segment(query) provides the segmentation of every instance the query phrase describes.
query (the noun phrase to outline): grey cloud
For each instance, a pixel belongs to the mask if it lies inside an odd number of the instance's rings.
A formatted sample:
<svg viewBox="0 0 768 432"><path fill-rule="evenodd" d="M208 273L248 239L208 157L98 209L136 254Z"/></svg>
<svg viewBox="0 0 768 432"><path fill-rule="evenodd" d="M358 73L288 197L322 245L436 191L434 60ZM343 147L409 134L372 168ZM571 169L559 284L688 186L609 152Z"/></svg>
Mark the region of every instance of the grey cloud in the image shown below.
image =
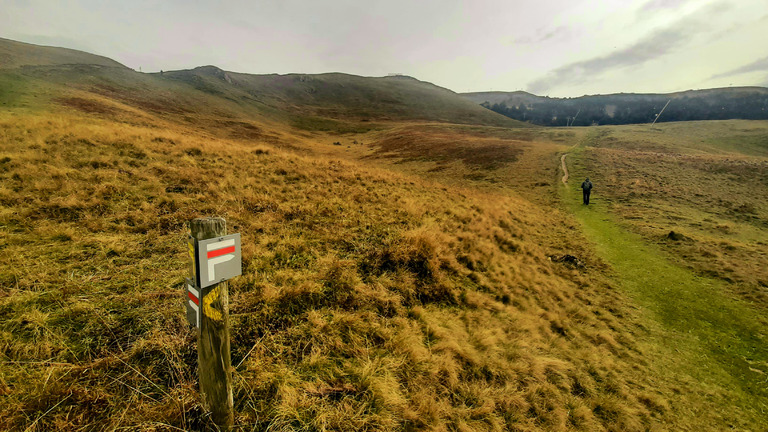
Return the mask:
<svg viewBox="0 0 768 432"><path fill-rule="evenodd" d="M536 36L525 36L514 39L513 42L515 44L534 44L544 42L548 40L561 37L569 34L570 30L564 26L559 26L545 33L540 30Z"/></svg>
<svg viewBox="0 0 768 432"><path fill-rule="evenodd" d="M528 86L528 91L535 94L542 94L556 85L561 84L596 78L601 74L612 69L639 65L670 53L690 40L693 34L692 28L669 28L648 37L627 48L608 55L566 65L551 71L545 76L532 82Z"/></svg>
<svg viewBox="0 0 768 432"><path fill-rule="evenodd" d="M768 71L768 57L766 57L745 65L719 74L714 75L709 79L714 79L718 78L729 77L757 71Z"/></svg>
<svg viewBox="0 0 768 432"><path fill-rule="evenodd" d="M643 6L640 10L646 12L655 10L668 9L672 9L677 8L688 2L690 0L651 0L646 3Z"/></svg>
<svg viewBox="0 0 768 432"><path fill-rule="evenodd" d="M701 9L695 14L682 19L663 29L656 31L634 44L626 48L607 55L565 65L551 71L543 77L528 84L527 91L536 94L542 94L557 86L581 82L592 79L596 79L602 74L610 70L638 66L676 51L687 44L696 35L705 31L707 27L698 18L708 16L715 11L721 11L727 6L722 1ZM677 0L654 0L653 3L664 2L673 2Z"/></svg>

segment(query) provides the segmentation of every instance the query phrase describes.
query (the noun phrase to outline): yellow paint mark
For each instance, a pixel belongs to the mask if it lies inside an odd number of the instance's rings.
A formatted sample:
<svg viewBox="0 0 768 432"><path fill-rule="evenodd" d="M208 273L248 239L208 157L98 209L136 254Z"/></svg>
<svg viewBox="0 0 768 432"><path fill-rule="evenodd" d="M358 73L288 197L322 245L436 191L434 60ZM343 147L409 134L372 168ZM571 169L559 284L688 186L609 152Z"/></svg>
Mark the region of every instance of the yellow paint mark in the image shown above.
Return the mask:
<svg viewBox="0 0 768 432"><path fill-rule="evenodd" d="M194 260L194 246L192 242L188 243L189 249L189 254L190 258Z"/></svg>
<svg viewBox="0 0 768 432"><path fill-rule="evenodd" d="M203 313L212 320L216 321L220 321L222 318L222 313L218 310L212 307L210 304L219 299L221 286L217 286L208 293L208 294L204 296L203 301Z"/></svg>

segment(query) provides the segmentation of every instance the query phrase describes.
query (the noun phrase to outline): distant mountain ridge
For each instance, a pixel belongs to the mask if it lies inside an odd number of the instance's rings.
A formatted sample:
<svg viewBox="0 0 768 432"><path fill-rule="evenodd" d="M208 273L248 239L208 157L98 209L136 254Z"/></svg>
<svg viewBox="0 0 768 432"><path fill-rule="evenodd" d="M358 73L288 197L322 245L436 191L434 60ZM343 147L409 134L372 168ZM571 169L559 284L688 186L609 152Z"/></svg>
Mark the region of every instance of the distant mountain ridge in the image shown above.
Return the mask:
<svg viewBox="0 0 768 432"><path fill-rule="evenodd" d="M482 124L498 126L519 127L523 125L483 109L452 91L408 76L366 77L341 73L305 74L277 74L259 75L225 71L213 66L205 66L187 70L163 72L164 79L187 83L202 91L223 94L236 93L241 97L245 97L290 113L317 116L336 119L363 121L406 119L471 124Z"/></svg>
<svg viewBox="0 0 768 432"><path fill-rule="evenodd" d="M483 92L458 94L450 90L407 76L365 77L340 73L309 74L259 75L225 71L215 66L203 66L192 69L148 74L137 72L109 58L72 49L42 46L0 38L0 70L15 86L0 90L8 101L12 93L19 95L26 82L37 80L92 94L103 102L105 98L138 108L168 114L217 112L231 118L254 119L260 116L278 117L301 129L324 131L342 131L358 128L360 122L405 120L512 127L533 125L554 126L643 123L651 123L668 101L672 101L659 118L659 122L697 120L742 119L768 119L768 87L744 87L701 90L662 94L620 94L585 96L576 98L553 98L537 96L526 92ZM90 108L102 111L107 108L95 108L91 100Z"/></svg>
<svg viewBox="0 0 768 432"><path fill-rule="evenodd" d="M16 89L27 88L30 82L54 84L62 92L80 91L91 95L102 103L108 100L165 115L183 115L189 113L237 118L247 121L268 117L286 121L299 129L323 131L349 130L351 123L397 120L406 120L513 127L529 126L485 109L447 89L406 76L366 77L337 73L317 74L257 75L225 71L215 66L202 66L193 69L155 73L140 73L108 58L70 49L40 46L0 38L0 75L4 74ZM94 108L94 101L75 104L99 111L109 110L104 107Z"/></svg>
<svg viewBox="0 0 768 432"><path fill-rule="evenodd" d="M462 96L491 110L514 119L544 126L583 126L595 124L624 124L652 122L665 105L670 102L657 122L701 120L748 119L768 119L768 88L760 87L735 87L698 90L691 90L666 94L642 94L624 93L604 95L593 95L574 98L553 98L538 96L523 91L507 92L485 92L463 93Z"/></svg>

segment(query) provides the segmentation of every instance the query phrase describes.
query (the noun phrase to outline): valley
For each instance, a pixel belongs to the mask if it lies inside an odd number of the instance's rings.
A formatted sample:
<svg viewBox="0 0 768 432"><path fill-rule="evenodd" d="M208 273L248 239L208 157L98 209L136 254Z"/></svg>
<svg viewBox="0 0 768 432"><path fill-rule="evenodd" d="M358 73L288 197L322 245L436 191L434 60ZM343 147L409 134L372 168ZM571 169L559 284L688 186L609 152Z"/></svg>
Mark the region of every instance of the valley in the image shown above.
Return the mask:
<svg viewBox="0 0 768 432"><path fill-rule="evenodd" d="M436 86L407 77L367 78L341 74L253 76L210 67L145 75L83 53L36 51L0 41L1 53L16 59L0 69L0 382L0 430L215 430L197 392L195 335L185 321L183 309L187 222L196 217L218 215L243 236L243 275L230 281L235 430L530 431L761 430L768 410L766 323L768 121L739 120L545 129L508 119ZM578 186L585 175L594 181L593 206L581 206Z"/></svg>

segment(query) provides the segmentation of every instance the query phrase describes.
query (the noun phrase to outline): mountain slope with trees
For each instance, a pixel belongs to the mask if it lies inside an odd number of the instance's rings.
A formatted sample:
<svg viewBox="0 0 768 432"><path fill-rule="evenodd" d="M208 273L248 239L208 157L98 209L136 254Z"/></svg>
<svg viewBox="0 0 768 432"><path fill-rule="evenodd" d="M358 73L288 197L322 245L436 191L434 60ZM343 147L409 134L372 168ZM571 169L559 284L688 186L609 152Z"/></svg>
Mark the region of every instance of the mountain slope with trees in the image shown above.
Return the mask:
<svg viewBox="0 0 768 432"><path fill-rule="evenodd" d="M545 126L586 126L594 124L611 125L646 123L652 122L668 102L670 102L657 122L740 119L768 119L768 88L758 87L737 87L690 91L666 94L637 94L627 93L585 96L574 98L553 98L538 96L523 91L509 92L493 92L463 93L462 96L491 110L510 118Z"/></svg>

